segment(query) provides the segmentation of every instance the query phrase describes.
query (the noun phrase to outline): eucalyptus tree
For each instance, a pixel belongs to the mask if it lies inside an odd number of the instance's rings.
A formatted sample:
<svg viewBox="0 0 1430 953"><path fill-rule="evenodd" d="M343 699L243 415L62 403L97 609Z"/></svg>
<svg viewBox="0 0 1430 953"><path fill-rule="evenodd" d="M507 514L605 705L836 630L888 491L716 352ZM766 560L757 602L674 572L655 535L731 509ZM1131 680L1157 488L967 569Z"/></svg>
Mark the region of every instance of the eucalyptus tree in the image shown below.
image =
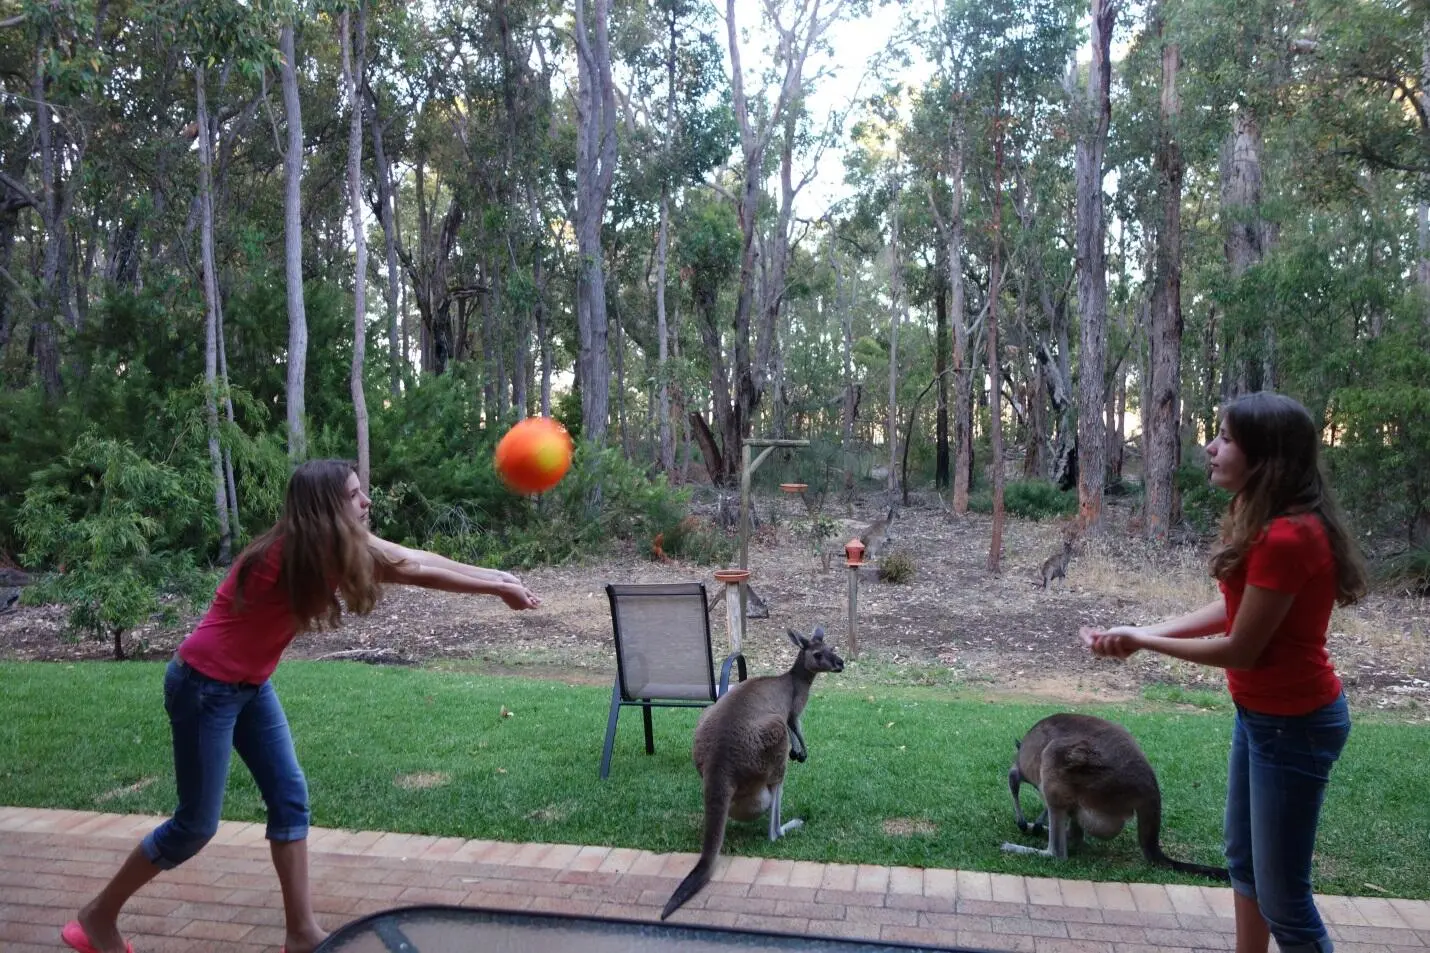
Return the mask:
<svg viewBox="0 0 1430 953"><path fill-rule="evenodd" d="M355 246L353 328L353 353L351 365L350 386L354 409L357 451L357 473L364 493L370 489L370 450L367 406L363 378L365 367L366 323L366 289L368 254L366 229L363 212L362 158L363 154L363 109L360 87L363 81L366 48L367 10L365 0L357 0L355 23L352 10L344 7L339 20L343 84L346 92L350 126L347 164L350 212Z"/></svg>
<svg viewBox="0 0 1430 953"><path fill-rule="evenodd" d="M610 0L575 0L575 39L578 69L575 228L578 250L577 308L583 437L598 444L604 443L609 417L609 355L607 333L607 297L601 236L602 224L617 162L616 109L610 50Z"/></svg>
<svg viewBox="0 0 1430 953"><path fill-rule="evenodd" d="M284 238L286 287L289 329L286 357L287 377L286 400L289 458L296 464L307 456L305 397L308 332L303 285L302 185L304 150L301 103L299 93L295 24L302 15L301 3L294 2L280 29L280 74L286 133L284 156Z"/></svg>
<svg viewBox="0 0 1430 953"><path fill-rule="evenodd" d="M763 2L763 24L773 37L771 85L752 96L747 90L735 0L726 0L725 15L731 82L731 99L740 139L737 164L738 192L734 197L741 233L741 257L734 314L733 391L728 402L715 402L714 415L723 446L713 460L712 478L721 483L731 480L738 472L741 442L748 436L766 387L787 268L793 200L797 192L792 166L801 111L808 84L818 78L804 75L810 55L822 51L829 28L851 10L860 6L859 0L794 0L788 3ZM782 135L779 170L780 192L771 244L762 263L767 269L762 276L756 269L756 237L760 224L767 170L767 151L777 134ZM764 295L757 300L757 285L763 277Z"/></svg>
<svg viewBox="0 0 1430 953"><path fill-rule="evenodd" d="M1077 199L1076 255L1080 332L1078 384L1078 464L1079 520L1084 531L1097 532L1101 530L1107 435L1104 419L1107 306L1104 191L1104 158L1111 115L1111 69L1110 46L1119 0L1091 0L1091 59L1076 145Z"/></svg>

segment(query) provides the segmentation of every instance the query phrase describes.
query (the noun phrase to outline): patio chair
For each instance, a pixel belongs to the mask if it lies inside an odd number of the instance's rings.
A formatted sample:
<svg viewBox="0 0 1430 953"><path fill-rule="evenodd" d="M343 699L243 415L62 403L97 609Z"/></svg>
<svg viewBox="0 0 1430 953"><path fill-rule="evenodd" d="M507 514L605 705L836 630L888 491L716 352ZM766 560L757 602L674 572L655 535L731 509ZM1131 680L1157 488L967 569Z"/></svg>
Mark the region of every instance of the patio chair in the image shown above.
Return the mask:
<svg viewBox="0 0 1430 953"><path fill-rule="evenodd" d="M628 706L642 707L646 754L654 754L651 714L652 707L704 707L714 703L728 689L732 667L742 682L747 676L745 657L737 652L724 659L716 679L705 588L702 583L671 584L607 584L606 589L610 604L617 659L617 668L600 767L600 779L607 779L620 710Z"/></svg>

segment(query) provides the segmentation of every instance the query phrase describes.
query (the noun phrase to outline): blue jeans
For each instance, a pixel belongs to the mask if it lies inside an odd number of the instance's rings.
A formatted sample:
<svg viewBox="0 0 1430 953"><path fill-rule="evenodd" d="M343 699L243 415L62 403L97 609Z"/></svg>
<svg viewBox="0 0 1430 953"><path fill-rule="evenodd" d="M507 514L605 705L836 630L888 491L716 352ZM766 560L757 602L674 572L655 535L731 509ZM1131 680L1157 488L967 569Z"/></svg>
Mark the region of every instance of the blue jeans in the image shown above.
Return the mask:
<svg viewBox="0 0 1430 953"><path fill-rule="evenodd" d="M1351 723L1344 693L1333 702L1304 716L1266 715L1237 706L1230 756L1225 831L1225 849L1234 891L1254 899L1283 953L1330 953L1334 948L1313 901L1311 880L1312 860L1319 815L1332 767L1347 741Z"/></svg>
<svg viewBox="0 0 1430 953"><path fill-rule="evenodd" d="M307 837L309 820L307 784L297 759L285 714L270 683L256 685L221 682L199 673L176 656L166 669L164 685L165 705L171 723L178 804L173 816L145 837L141 845L148 859L162 869L170 869L193 857L217 833L232 753L236 749L255 780L267 807L267 839L278 842L298 841Z"/></svg>

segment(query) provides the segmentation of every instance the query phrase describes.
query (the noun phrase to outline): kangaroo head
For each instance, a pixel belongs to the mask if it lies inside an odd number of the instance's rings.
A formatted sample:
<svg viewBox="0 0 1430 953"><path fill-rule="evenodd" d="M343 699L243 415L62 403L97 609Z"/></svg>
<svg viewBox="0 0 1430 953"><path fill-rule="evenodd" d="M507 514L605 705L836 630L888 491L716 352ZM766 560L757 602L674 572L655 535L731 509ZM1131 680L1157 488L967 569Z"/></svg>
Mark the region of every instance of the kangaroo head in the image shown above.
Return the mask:
<svg viewBox="0 0 1430 953"><path fill-rule="evenodd" d="M844 667L844 661L833 649L825 643L825 634L822 626L817 626L811 636L807 637L793 629L787 630L790 640L801 652L796 664L801 665L811 673L830 672L834 673L841 672Z"/></svg>

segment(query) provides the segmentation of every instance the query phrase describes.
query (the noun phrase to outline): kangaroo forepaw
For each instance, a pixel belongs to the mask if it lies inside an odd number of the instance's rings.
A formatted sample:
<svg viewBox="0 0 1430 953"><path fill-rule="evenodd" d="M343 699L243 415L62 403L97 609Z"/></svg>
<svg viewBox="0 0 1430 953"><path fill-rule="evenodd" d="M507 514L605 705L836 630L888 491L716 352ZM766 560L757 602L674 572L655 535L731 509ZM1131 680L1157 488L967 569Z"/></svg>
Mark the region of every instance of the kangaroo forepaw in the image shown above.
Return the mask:
<svg viewBox="0 0 1430 953"><path fill-rule="evenodd" d="M790 759L802 763L808 760L807 750L791 748L790 753Z"/></svg>

